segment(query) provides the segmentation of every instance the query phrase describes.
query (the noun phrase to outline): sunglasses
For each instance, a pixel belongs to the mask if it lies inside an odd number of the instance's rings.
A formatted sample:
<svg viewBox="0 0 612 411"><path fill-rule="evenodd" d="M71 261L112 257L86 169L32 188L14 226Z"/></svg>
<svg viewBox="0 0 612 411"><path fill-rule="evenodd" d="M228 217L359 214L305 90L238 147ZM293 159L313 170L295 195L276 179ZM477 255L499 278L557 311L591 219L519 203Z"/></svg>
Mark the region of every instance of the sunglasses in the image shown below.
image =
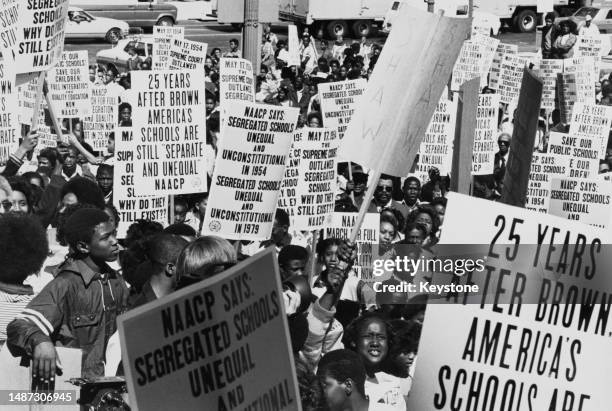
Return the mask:
<svg viewBox="0 0 612 411"><path fill-rule="evenodd" d="M501 145L509 145L510 143L506 141L498 141L498 144Z"/></svg>
<svg viewBox="0 0 612 411"><path fill-rule="evenodd" d="M393 188L392 187L384 186L377 186L377 191L393 192Z"/></svg>

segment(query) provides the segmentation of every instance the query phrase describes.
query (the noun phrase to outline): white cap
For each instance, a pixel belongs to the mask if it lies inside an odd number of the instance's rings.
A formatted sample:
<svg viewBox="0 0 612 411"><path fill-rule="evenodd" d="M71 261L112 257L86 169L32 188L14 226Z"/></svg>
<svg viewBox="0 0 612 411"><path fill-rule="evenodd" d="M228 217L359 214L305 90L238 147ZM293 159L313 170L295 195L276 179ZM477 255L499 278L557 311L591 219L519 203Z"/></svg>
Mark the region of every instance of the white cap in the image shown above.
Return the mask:
<svg viewBox="0 0 612 411"><path fill-rule="evenodd" d="M585 19L586 21L590 21L592 20L592 16L591 15L587 15Z"/></svg>

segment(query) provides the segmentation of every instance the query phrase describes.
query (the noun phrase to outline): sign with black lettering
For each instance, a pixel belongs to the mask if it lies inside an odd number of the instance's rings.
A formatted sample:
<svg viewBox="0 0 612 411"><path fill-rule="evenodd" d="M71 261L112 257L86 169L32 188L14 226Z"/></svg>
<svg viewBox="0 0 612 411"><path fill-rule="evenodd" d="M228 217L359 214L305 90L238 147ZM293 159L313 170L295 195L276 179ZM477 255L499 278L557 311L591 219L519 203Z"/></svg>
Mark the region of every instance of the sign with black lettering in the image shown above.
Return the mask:
<svg viewBox="0 0 612 411"><path fill-rule="evenodd" d="M595 104L595 82L599 79L595 72L595 57L575 57L564 60L564 74L574 74L575 78L576 102L581 102L591 104Z"/></svg>
<svg viewBox="0 0 612 411"><path fill-rule="evenodd" d="M557 217L450 192L448 196L448 207L440 244L449 245L466 244L465 233L469 232L469 243L474 244L474 254L487 260L483 270L473 265L466 274L453 276L458 284L472 284L480 286L477 293L431 292L424 318L415 376L407 403L408 410L450 410L457 409L500 410L505 409L528 410L578 410L599 409L601 404L607 404L612 396L608 383L609 367L602 364L601 353L610 351L610 316L609 250L605 244L611 244L609 232ZM467 209L476 218L465 218Z"/></svg>
<svg viewBox="0 0 612 411"><path fill-rule="evenodd" d="M246 59L230 58L221 58L219 65L220 106L225 107L228 101L234 101L255 102L255 87L253 73L252 63Z"/></svg>
<svg viewBox="0 0 612 411"><path fill-rule="evenodd" d="M612 194L612 182L604 181L597 179L582 179L562 177L560 178L553 178L551 182L551 197L549 207L549 213L557 216L602 228L606 228L610 227L610 220L612 209L610 205L610 201Z"/></svg>
<svg viewBox="0 0 612 411"><path fill-rule="evenodd" d="M173 38L171 45L169 55L168 69L173 70L192 70L204 73L205 67L204 65L208 47L207 43L203 43L184 39Z"/></svg>
<svg viewBox="0 0 612 411"><path fill-rule="evenodd" d="M19 146L20 128L18 121L18 97L17 88L15 84L15 76L14 65L9 58L1 58L0 61L0 159L0 166L5 165L9 158Z"/></svg>
<svg viewBox="0 0 612 411"><path fill-rule="evenodd" d="M569 174L569 167L570 157L556 154L549 154L533 153L529 177L527 199L525 208L542 213L548 213L550 194L550 185L553 177L561 177Z"/></svg>
<svg viewBox="0 0 612 411"><path fill-rule="evenodd" d="M575 48L574 57L592 57L594 65L593 68L594 74L598 77L600 72L601 64L601 57L607 54L609 47L604 47L604 41L610 41L600 34L599 36L578 36L578 39L574 47Z"/></svg>
<svg viewBox="0 0 612 411"><path fill-rule="evenodd" d="M337 129L339 139L341 140L361 97L365 92L367 80L361 79L349 80L341 82L322 83L318 85L319 98L321 107L321 112L323 120L323 126Z"/></svg>
<svg viewBox="0 0 612 411"><path fill-rule="evenodd" d="M523 77L523 71L527 63L527 59L516 55L511 55L505 54L501 62L498 86L498 91L501 97L501 102L508 104L517 104L521 89L521 85Z"/></svg>
<svg viewBox="0 0 612 411"><path fill-rule="evenodd" d="M92 111L91 115L83 119L83 131L85 140L94 150L106 152L107 143L110 133L114 132L118 122L118 104L119 100L117 95L110 92L106 85L91 85L91 103Z"/></svg>
<svg viewBox="0 0 612 411"><path fill-rule="evenodd" d="M180 26L153 26L153 43L151 59L152 61L152 70L167 70L169 65L169 58L173 40L176 39L180 40L184 39L184 27Z"/></svg>
<svg viewBox="0 0 612 411"><path fill-rule="evenodd" d="M570 122L573 105L577 102L576 79L576 74L570 73L557 74L557 92L561 121L566 124Z"/></svg>
<svg viewBox="0 0 612 411"><path fill-rule="evenodd" d="M290 220L290 226L294 228L294 218L296 211L297 203L298 199L296 190L299 182L299 167L301 156L301 150L299 146L302 136L301 129L294 133L292 145L288 157L288 162L282 182L278 199L278 207L284 210L289 214Z"/></svg>
<svg viewBox="0 0 612 411"><path fill-rule="evenodd" d="M280 189L286 167L299 112L298 108L280 107L248 103L231 102L226 108L224 115L226 122L222 130L209 199L204 222L204 231L210 235L215 235L228 239L259 241L268 240L272 229Z"/></svg>
<svg viewBox="0 0 612 411"><path fill-rule="evenodd" d="M17 87L18 97L18 119L20 124L31 124L36 100L38 77Z"/></svg>
<svg viewBox="0 0 612 411"><path fill-rule="evenodd" d="M207 190L205 146L205 125L204 70L193 71L187 70L169 71L136 71L132 73L132 87L137 94L134 98L133 111L134 139L136 143L135 162L135 193L144 195L153 193L157 195L184 194L203 192Z"/></svg>
<svg viewBox="0 0 612 411"><path fill-rule="evenodd" d="M136 411L179 408L184 411L250 409L270 409L286 411L301 410L301 406L284 305L279 272L274 249L270 248L229 269L158 300L132 310L117 319L131 408Z"/></svg>
<svg viewBox="0 0 612 411"><path fill-rule="evenodd" d="M476 35L469 40L464 41L460 54L453 69L451 85L451 91L459 91L461 85L470 80L477 77L481 77L481 86L487 85L487 74L490 69L500 41L487 35L486 36Z"/></svg>
<svg viewBox="0 0 612 411"><path fill-rule="evenodd" d="M489 73L489 88L494 90L498 90L499 86L499 79L501 71L501 66L505 55L514 55L518 54L518 46L504 43L499 43L496 51L494 55Z"/></svg>
<svg viewBox="0 0 612 411"><path fill-rule="evenodd" d="M56 64L61 58L64 45L64 30L68 12L69 0L56 0L50 1L33 0L29 1L20 1L20 7L18 12L17 49L15 63L17 74L48 70Z"/></svg>
<svg viewBox="0 0 612 411"><path fill-rule="evenodd" d="M599 160L599 153L601 142L600 138L586 135L579 135L572 133L567 134L561 133L551 132L549 138L548 153L560 155L568 158L568 168L566 176L576 178L592 178L598 174Z"/></svg>
<svg viewBox="0 0 612 411"><path fill-rule="evenodd" d="M90 115L92 107L91 100L89 74L88 51L86 50L63 52L61 58L53 68L49 70L47 81L49 89L49 96L56 114L60 118L82 118Z"/></svg>
<svg viewBox="0 0 612 411"><path fill-rule="evenodd" d="M18 25L19 0L3 0L0 4L0 15L4 17L0 19L0 51L6 60L7 59L14 63L17 39Z"/></svg>
<svg viewBox="0 0 612 411"><path fill-rule="evenodd" d="M476 118L476 128L474 136L474 142L472 154L472 175L484 175L493 174L494 158L497 148L496 142L498 117L500 102L500 96L497 94L480 94L479 97Z"/></svg>
<svg viewBox="0 0 612 411"><path fill-rule="evenodd" d="M599 158L605 158L609 139L609 135L612 124L612 107L608 106L582 103L575 103L573 107L570 123L570 132L582 136L589 136L601 142Z"/></svg>
<svg viewBox="0 0 612 411"><path fill-rule="evenodd" d="M335 129L325 128L304 128L300 130L302 135L299 142L293 144L299 148L301 153L298 171L297 199L296 212L294 218L294 229L308 231L319 230L330 224L334 212L337 170L337 153L340 142Z"/></svg>
<svg viewBox="0 0 612 411"><path fill-rule="evenodd" d="M550 111L555 110L555 105L557 76L559 73L563 73L563 60L553 59L542 59L540 63L540 68L538 72L539 76L543 81L543 88L541 108Z"/></svg>

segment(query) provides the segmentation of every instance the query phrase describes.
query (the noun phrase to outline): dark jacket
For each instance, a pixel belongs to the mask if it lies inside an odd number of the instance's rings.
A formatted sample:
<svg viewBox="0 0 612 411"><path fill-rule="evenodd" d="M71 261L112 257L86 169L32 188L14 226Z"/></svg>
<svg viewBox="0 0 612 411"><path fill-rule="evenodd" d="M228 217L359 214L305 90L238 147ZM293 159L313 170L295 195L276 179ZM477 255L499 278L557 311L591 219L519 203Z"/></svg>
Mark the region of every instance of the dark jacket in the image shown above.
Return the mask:
<svg viewBox="0 0 612 411"><path fill-rule="evenodd" d="M103 376L106 346L109 338L116 330L116 317L126 311L127 305L128 290L123 279L107 266L102 274L96 273L81 260L68 259L60 268L59 274L32 300L18 317L7 326L7 345L13 355L31 357L35 346L46 341L55 343L60 342L64 347L79 348L83 351L82 376L87 377Z"/></svg>

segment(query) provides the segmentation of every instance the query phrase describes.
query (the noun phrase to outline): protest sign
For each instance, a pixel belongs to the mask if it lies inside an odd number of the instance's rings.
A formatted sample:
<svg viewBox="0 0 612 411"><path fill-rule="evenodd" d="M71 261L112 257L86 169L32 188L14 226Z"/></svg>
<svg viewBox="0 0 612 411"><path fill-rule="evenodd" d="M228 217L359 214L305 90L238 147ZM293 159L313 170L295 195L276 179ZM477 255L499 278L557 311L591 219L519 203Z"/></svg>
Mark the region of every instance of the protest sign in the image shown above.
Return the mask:
<svg viewBox="0 0 612 411"><path fill-rule="evenodd" d="M438 104L425 134L421 142L418 153L419 158L415 172L415 175L424 183L428 181L428 173L430 168L437 168L442 176L449 174L452 166L453 152L453 141L455 134L455 128L457 116L457 97L454 101L447 100L444 95Z"/></svg>
<svg viewBox="0 0 612 411"><path fill-rule="evenodd" d="M32 80L17 87L18 95L18 119L20 124L31 124L33 116L33 113L37 95L38 85L38 78Z"/></svg>
<svg viewBox="0 0 612 411"><path fill-rule="evenodd" d="M501 70L501 65L505 55L514 55L518 54L518 46L504 43L499 43L491 64L491 68L489 74L489 88L494 90L498 90L499 84L499 78Z"/></svg>
<svg viewBox="0 0 612 411"><path fill-rule="evenodd" d="M206 191L206 163L204 150L206 133L205 126L204 71L136 71L132 73L132 87L136 94L134 101L132 114L134 127L134 139L136 143L135 168L135 184L136 194L147 194L154 193L161 195L198 193Z"/></svg>
<svg viewBox="0 0 612 411"><path fill-rule="evenodd" d="M474 36L469 40L466 40L463 45L459 56L453 69L451 85L451 91L459 91L460 86L464 83L474 78L481 77L481 86L486 86L487 82L487 74L491 67L492 62L500 40L487 36L478 35Z"/></svg>
<svg viewBox="0 0 612 411"><path fill-rule="evenodd" d="M175 39L180 40L184 39L184 27L180 26L153 26L153 42L151 59L152 63L151 68L154 70L167 70L169 65L170 53L172 43Z"/></svg>
<svg viewBox="0 0 612 411"><path fill-rule="evenodd" d="M9 57L5 57L0 60L0 162L0 166L5 165L9 158L19 146L20 128L18 121L18 113L19 109L17 100L18 96L17 88L15 84L15 73L13 65Z"/></svg>
<svg viewBox="0 0 612 411"><path fill-rule="evenodd" d="M476 130L474 136L474 140L472 156L472 175L482 175L493 174L494 156L497 150L497 129L500 96L496 94L481 94L479 97L476 115Z"/></svg>
<svg viewBox="0 0 612 411"><path fill-rule="evenodd" d="M204 73L205 67L205 59L207 52L208 43L204 43L182 39L173 38L171 44L167 69L174 70L191 70Z"/></svg>
<svg viewBox="0 0 612 411"><path fill-rule="evenodd" d="M47 81L49 89L49 96L56 113L59 118L80 118L88 116L91 112L92 107L91 100L89 74L88 51L86 50L63 52L61 58L53 68L48 72Z"/></svg>
<svg viewBox="0 0 612 411"><path fill-rule="evenodd" d="M207 409L223 410L255 408L259 409L294 410L301 409L295 370L275 250L270 248L224 272L175 292L163 298L132 310L117 319L131 408L135 410L174 409L180 404L180 410L191 411Z"/></svg>
<svg viewBox="0 0 612 411"><path fill-rule="evenodd" d="M501 97L501 102L508 104L516 104L521 90L521 82L523 78L523 71L526 65L527 61L526 59L517 55L510 55L506 54L502 58L498 83L498 90Z"/></svg>
<svg viewBox="0 0 612 411"><path fill-rule="evenodd" d="M373 275L373 262L374 258L379 257L374 255L375 251L373 246L379 242L380 222L380 213L367 213L360 228L356 242L357 252L357 259L352 268L360 279L366 282L372 282L376 279ZM324 228L324 238L329 238L348 239L357 218L358 213L334 213L332 219L331 224Z"/></svg>
<svg viewBox="0 0 612 411"><path fill-rule="evenodd" d="M571 118L572 108L577 101L576 86L576 75L574 74L562 73L564 74L559 73L557 76L557 95L559 108L560 112L561 122L565 124L569 123Z"/></svg>
<svg viewBox="0 0 612 411"><path fill-rule="evenodd" d="M560 155L568 158L568 168L566 176L576 178L592 178L598 173L599 161L599 154L601 142L599 136L581 135L575 134L571 132L568 134L551 132L549 138L548 149L548 153Z"/></svg>
<svg viewBox="0 0 612 411"><path fill-rule="evenodd" d="M501 202L519 207L524 207L526 198L532 154L534 150L535 137L538 128L539 110L541 100L543 83L531 70L524 68L521 90L515 117L512 139L510 143L507 165L503 182L503 188Z"/></svg>
<svg viewBox="0 0 612 411"><path fill-rule="evenodd" d="M294 221L295 229L307 231L319 230L330 224L334 210L337 173L336 169L338 148L340 143L335 129L325 128L302 128L300 131L302 135L299 141L294 143L294 147L300 148L301 155L298 170L298 184L296 190L297 203Z"/></svg>
<svg viewBox="0 0 612 411"><path fill-rule="evenodd" d="M595 83L598 79L598 76L594 73L595 61L595 57L574 57L569 59L564 59L564 73L569 74L575 74L576 102L582 102L590 104L595 104Z"/></svg>
<svg viewBox="0 0 612 411"><path fill-rule="evenodd" d="M114 132L118 121L118 104L119 100L117 96L111 93L106 85L91 85L91 103L92 111L91 116L87 117L83 120L83 128L84 140L96 151L106 152L109 135Z"/></svg>
<svg viewBox="0 0 612 411"><path fill-rule="evenodd" d="M563 72L563 60L551 59L542 59L540 65L540 69L538 72L539 76L543 81L543 91L541 108L550 111L555 110L555 104L557 77L558 74Z"/></svg>
<svg viewBox="0 0 612 411"><path fill-rule="evenodd" d="M229 101L234 101L255 102L255 88L252 64L249 60L234 58L221 58L219 63L220 67L219 71L220 81L219 79L220 89L220 106L225 107Z"/></svg>
<svg viewBox="0 0 612 411"><path fill-rule="evenodd" d="M20 1L20 7L18 13L17 48L15 63L17 74L48 70L60 60L64 45L64 30L67 17L69 0L56 0L54 1Z"/></svg>
<svg viewBox="0 0 612 411"><path fill-rule="evenodd" d="M600 141L601 145L600 149L599 158L605 158L609 137L610 131L612 124L612 107L601 105L580 103L576 103L573 107L570 123L570 132L579 135L591 136L595 139Z"/></svg>
<svg viewBox="0 0 612 411"><path fill-rule="evenodd" d="M281 183L283 178L299 112L297 108L269 106L251 103L232 102L226 108L224 115L226 122L223 128L204 222L204 230L207 234L220 236L227 239L261 241L269 239L273 224Z"/></svg>
<svg viewBox="0 0 612 411"><path fill-rule="evenodd" d="M601 57L607 55L608 47L604 46L605 39L602 35L594 36L588 36L580 35L578 39L574 47L575 47L574 57L588 57L593 58L593 74L595 75L596 81L599 77L601 66Z"/></svg>
<svg viewBox="0 0 612 411"><path fill-rule="evenodd" d="M0 5L0 16L4 16L0 20L0 52L4 57L14 63L15 55L15 51L17 40L19 3L18 0L4 0Z"/></svg>
<svg viewBox="0 0 612 411"><path fill-rule="evenodd" d="M37 159L41 151L46 148L57 148L58 144L58 139L57 135L51 132L51 128L47 126L43 124L39 124L37 129L38 137L38 143L33 151L32 160L33 163L37 164ZM44 119L44 110L41 106L41 113L40 118Z"/></svg>
<svg viewBox="0 0 612 411"><path fill-rule="evenodd" d="M125 238L130 225L140 219L154 221L166 226L168 221L168 207L167 196L140 196L135 193L135 187L134 177L136 168L135 163L137 145L134 139L132 127L115 127L115 146L113 176L113 203L118 212L119 220L117 228L117 238Z"/></svg>
<svg viewBox="0 0 612 411"><path fill-rule="evenodd" d="M570 157L561 155L534 153L532 159L528 186L527 199L525 208L542 213L547 213L548 211L550 196L550 185L552 177L561 177L569 174L569 165Z"/></svg>
<svg viewBox="0 0 612 411"><path fill-rule="evenodd" d="M299 52L300 45L297 28L297 26L293 24L288 25L288 59L287 63L288 67L295 66L299 67L301 65L300 50Z"/></svg>
<svg viewBox="0 0 612 411"><path fill-rule="evenodd" d="M459 93L454 95L454 99L457 101L457 112L458 118L456 122L452 151L452 161L450 181L450 190L467 194L471 191L472 179L471 171L472 169L472 156L474 144L474 136L476 131L477 123L476 114L478 110L478 106L480 86L480 78L478 77L463 84L460 89Z"/></svg>
<svg viewBox="0 0 612 411"><path fill-rule="evenodd" d="M591 179L584 179L561 177L559 178L553 178L551 182L551 196L549 204L549 214L557 216L602 228L609 228L612 209L610 201L612 194L612 182L599 180L595 178Z"/></svg>
<svg viewBox="0 0 612 411"><path fill-rule="evenodd" d="M449 77L462 45L470 30L470 19L454 19L416 10L410 7L403 7L399 13L372 74L365 93L354 113L343 138L340 151L340 158L355 162L365 167L396 176L404 176L410 173L411 166ZM390 113L402 113L402 115L390 117Z"/></svg>
<svg viewBox="0 0 612 411"><path fill-rule="evenodd" d="M612 366L602 361L601 353L610 351L609 288L603 288L611 266L604 264L610 251L601 244L610 244L610 235L602 230L555 217L449 192L445 225L439 244L465 244L465 232L470 232L470 243L486 245L474 248L484 253L486 263L483 271L477 268L459 278L461 284L478 283L482 288L475 297L461 293L449 296L451 304L433 304L430 297L424 319L415 374L407 405L408 410L448 410L455 409L502 410L577 410L598 409L612 399L608 382ZM466 219L466 209L472 217Z"/></svg>
<svg viewBox="0 0 612 411"><path fill-rule="evenodd" d="M345 131L358 104L365 91L367 83L366 79L357 79L340 82L322 83L318 85L319 97L323 122L323 126L337 129L339 140L343 138Z"/></svg>
<svg viewBox="0 0 612 411"><path fill-rule="evenodd" d="M301 149L298 145L302 137L302 133L301 129L295 132L294 132L292 144L288 157L288 162L281 185L278 200L278 207L286 211L289 215L291 223L290 226L294 226L293 220L296 212L297 200L297 188L299 180L299 166L302 153L301 154Z"/></svg>

